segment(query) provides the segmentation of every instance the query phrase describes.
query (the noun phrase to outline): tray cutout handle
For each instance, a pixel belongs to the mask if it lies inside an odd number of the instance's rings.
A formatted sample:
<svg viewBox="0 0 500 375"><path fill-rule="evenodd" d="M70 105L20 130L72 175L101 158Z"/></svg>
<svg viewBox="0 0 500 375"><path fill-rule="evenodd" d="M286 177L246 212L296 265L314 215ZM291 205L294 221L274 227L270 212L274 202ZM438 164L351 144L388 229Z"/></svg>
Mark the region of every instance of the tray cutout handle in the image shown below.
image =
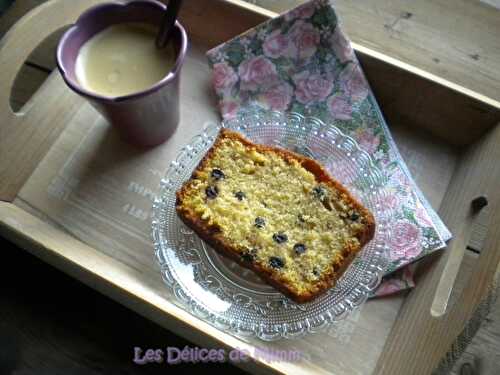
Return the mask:
<svg viewBox="0 0 500 375"><path fill-rule="evenodd" d="M27 179L47 152L81 104L81 99L67 89L58 73L53 73L42 85L32 98L24 113L13 113L10 103L10 93L18 72L33 50L50 35L66 25L73 23L84 10L106 0L51 0L33 9L24 16L9 30L0 43L0 65L2 69L0 73L0 182L0 200L12 201Z"/></svg>
<svg viewBox="0 0 500 375"><path fill-rule="evenodd" d="M448 259L441 276L430 311L433 317L439 317L443 316L453 303L457 301L457 298L452 298L452 293L456 292L458 281L462 284L466 284L475 282L471 278L471 273L463 274L463 262L466 251L468 251L468 246L463 246L471 243L472 232L479 217L491 212L485 208L488 204L488 200L486 195L478 195L471 201L469 209L465 211L465 215L463 218L462 230L456 233L454 241L447 250L450 252ZM474 260L474 267L477 267L478 259ZM486 219L487 224L489 224L490 214ZM454 246L456 242L458 245Z"/></svg>

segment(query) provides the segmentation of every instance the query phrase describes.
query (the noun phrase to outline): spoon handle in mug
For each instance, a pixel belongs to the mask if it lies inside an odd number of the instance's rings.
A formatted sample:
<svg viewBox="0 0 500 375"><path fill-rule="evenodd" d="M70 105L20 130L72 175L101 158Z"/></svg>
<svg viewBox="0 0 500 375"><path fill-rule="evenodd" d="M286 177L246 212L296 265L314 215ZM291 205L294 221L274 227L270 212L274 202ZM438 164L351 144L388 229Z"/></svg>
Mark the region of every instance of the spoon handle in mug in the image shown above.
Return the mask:
<svg viewBox="0 0 500 375"><path fill-rule="evenodd" d="M162 21L160 27L156 40L156 44L157 48L164 48L168 43L170 38L173 31L175 22L182 4L182 0L170 0L167 6L167 9L164 16Z"/></svg>

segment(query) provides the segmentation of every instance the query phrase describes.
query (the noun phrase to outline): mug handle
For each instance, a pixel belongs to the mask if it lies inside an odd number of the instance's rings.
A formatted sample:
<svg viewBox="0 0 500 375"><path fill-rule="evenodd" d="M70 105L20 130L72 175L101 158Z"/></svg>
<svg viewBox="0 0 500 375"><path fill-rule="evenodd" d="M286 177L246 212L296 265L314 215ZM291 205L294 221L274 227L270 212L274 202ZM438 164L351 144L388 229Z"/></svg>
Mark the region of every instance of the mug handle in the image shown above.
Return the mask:
<svg viewBox="0 0 500 375"><path fill-rule="evenodd" d="M71 90L64 90L65 84L57 71L52 73L23 108L20 113L14 113L10 105L10 94L17 74L32 51L50 35L66 25L73 23L84 10L106 0L51 0L33 9L21 18L6 34L0 44L0 123L0 200L12 202L20 189L65 127L82 102Z"/></svg>

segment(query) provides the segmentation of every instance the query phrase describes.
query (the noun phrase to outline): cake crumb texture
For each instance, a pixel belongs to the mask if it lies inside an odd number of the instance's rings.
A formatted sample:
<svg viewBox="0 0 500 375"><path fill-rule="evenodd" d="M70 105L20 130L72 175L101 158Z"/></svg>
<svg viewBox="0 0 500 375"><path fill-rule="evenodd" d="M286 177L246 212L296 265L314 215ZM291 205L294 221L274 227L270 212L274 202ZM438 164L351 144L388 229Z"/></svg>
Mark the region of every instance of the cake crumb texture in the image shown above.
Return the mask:
<svg viewBox="0 0 500 375"><path fill-rule="evenodd" d="M353 198L345 188L329 176L317 162L282 149L253 144L234 132L223 129L212 147L189 179L177 193L177 211L185 223L192 228L218 251L254 271L265 280L298 302L308 301L332 286L364 244L372 238L375 226L372 214Z"/></svg>

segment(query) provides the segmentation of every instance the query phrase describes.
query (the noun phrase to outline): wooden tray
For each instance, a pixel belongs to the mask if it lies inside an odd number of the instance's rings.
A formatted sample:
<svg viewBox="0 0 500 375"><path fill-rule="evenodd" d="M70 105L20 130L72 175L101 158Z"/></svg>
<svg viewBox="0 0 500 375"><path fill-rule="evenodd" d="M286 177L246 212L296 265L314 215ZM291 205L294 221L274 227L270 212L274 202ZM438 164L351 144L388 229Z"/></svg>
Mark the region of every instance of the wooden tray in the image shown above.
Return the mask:
<svg viewBox="0 0 500 375"><path fill-rule="evenodd" d="M133 149L120 141L113 130L85 101L70 92L57 72L53 72L28 103L17 113L12 113L9 98L16 74L33 49L59 28L74 21L84 9L103 0L53 0L38 7L21 19L7 34L0 45L0 200L0 233L30 252L152 320L200 345L227 348L244 348L253 353L256 348L301 350L307 358L299 362L267 362L260 358L237 365L255 372L362 374L425 374L435 368L488 293L500 260L500 205L500 103L482 95L359 45L354 46L402 153L418 184L455 236L444 253L431 257L421 269L417 288L408 294L368 301L362 309L328 331L299 339L269 343L229 335L193 316L179 305L163 284L153 258L150 236L150 212L152 199L164 170L180 148L209 121L219 121L205 57L206 50L277 14L236 0L220 1L186 0L181 19L190 34L191 48L182 75L181 125L173 138L160 147L146 151ZM478 214L471 209L471 199L481 195L488 196L489 205ZM466 246L474 248L481 255L472 257Z"/></svg>

